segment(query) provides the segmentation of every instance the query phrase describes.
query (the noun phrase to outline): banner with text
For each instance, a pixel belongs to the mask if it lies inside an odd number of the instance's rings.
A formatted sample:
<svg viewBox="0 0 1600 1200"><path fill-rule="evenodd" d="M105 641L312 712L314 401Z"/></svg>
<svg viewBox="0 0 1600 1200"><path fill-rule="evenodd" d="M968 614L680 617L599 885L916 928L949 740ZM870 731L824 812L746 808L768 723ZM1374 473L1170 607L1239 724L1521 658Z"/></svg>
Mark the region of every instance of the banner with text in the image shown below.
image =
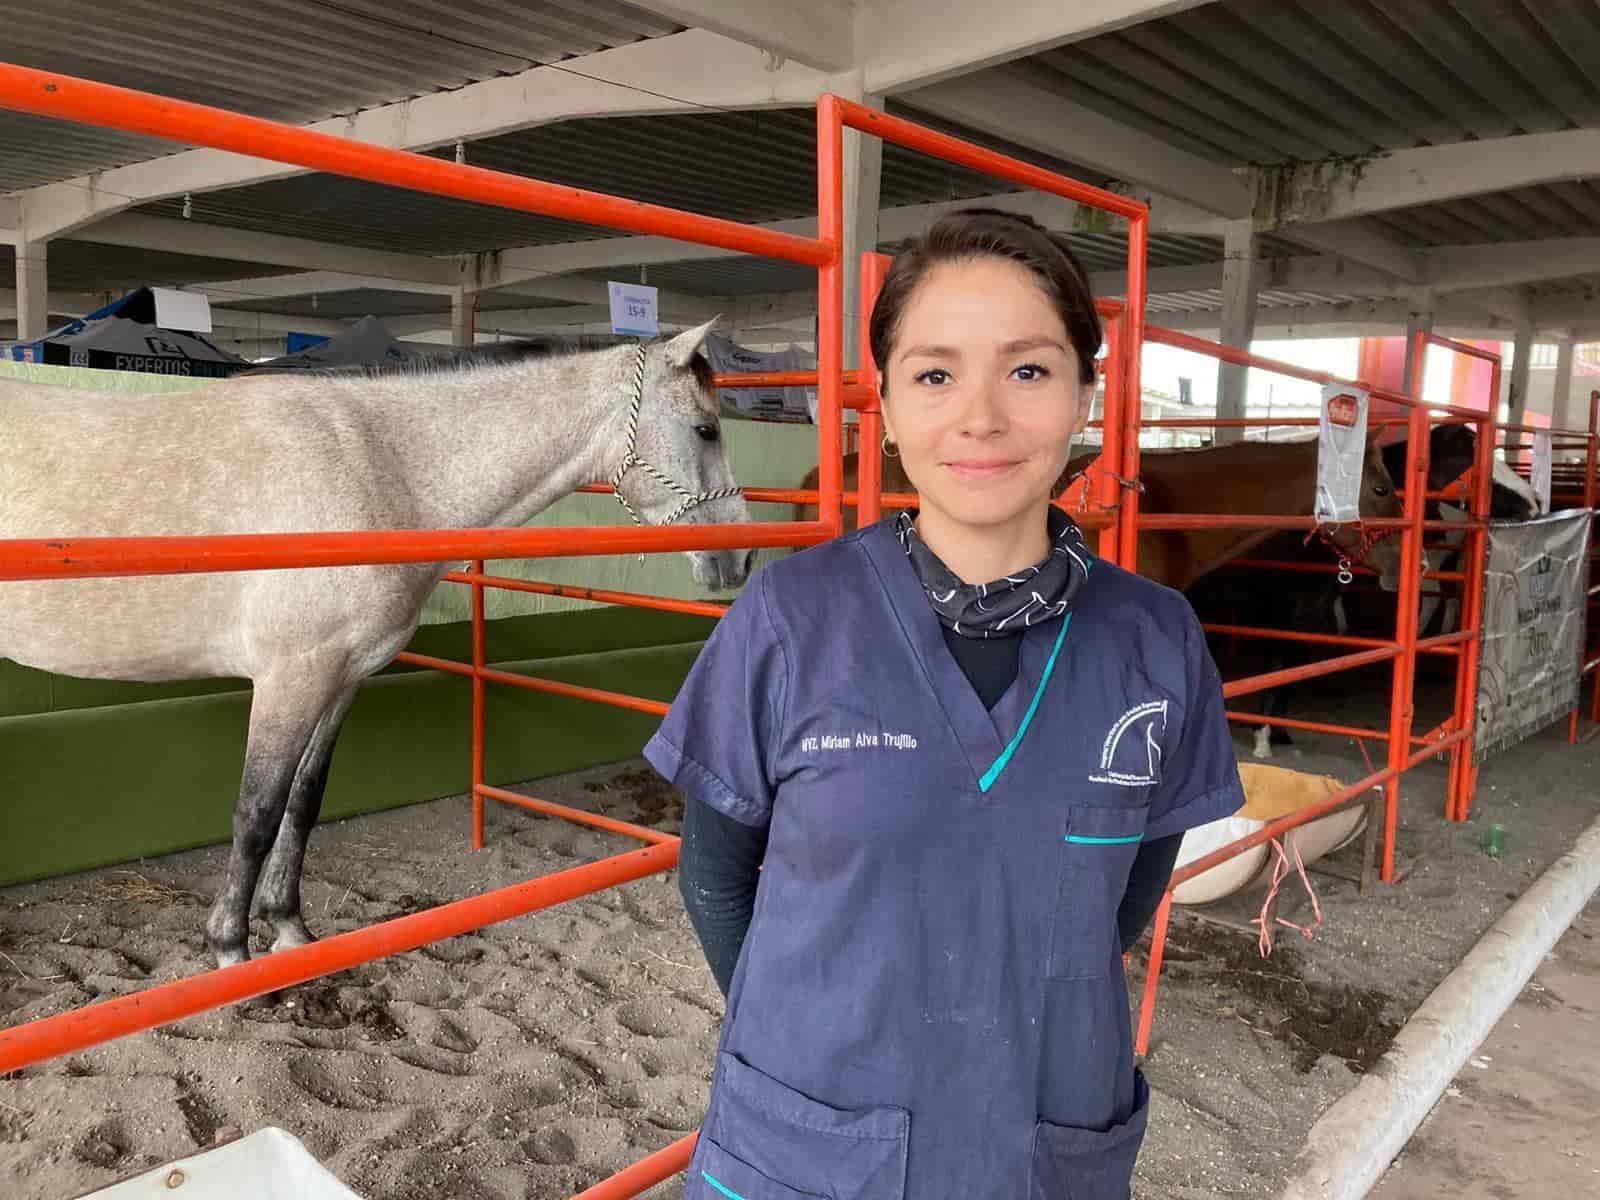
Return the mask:
<svg viewBox="0 0 1600 1200"><path fill-rule="evenodd" d="M1566 715L1578 704L1587 597L1591 513L1578 510L1522 522L1490 522L1485 580L1474 755L1476 763L1523 740Z"/></svg>

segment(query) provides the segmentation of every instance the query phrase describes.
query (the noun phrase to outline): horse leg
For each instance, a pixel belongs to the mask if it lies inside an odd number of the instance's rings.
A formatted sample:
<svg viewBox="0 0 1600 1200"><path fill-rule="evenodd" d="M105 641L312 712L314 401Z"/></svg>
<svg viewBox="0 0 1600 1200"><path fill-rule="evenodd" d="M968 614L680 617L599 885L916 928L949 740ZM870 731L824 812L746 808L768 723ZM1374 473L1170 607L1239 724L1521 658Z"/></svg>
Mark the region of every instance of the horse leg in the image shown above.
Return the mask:
<svg viewBox="0 0 1600 1200"><path fill-rule="evenodd" d="M259 883L259 913L273 925L276 935L271 950L303 945L315 940L305 925L302 913L301 888L304 859L310 835L319 817L333 752L343 722L358 690L352 685L336 698L319 720L296 770L285 811Z"/></svg>
<svg viewBox="0 0 1600 1200"><path fill-rule="evenodd" d="M330 673L320 677L266 675L255 683L240 791L234 812L232 849L225 883L215 899L206 924L207 941L219 965L227 966L247 959L250 906L261 868L281 823L295 775L327 703L334 676Z"/></svg>

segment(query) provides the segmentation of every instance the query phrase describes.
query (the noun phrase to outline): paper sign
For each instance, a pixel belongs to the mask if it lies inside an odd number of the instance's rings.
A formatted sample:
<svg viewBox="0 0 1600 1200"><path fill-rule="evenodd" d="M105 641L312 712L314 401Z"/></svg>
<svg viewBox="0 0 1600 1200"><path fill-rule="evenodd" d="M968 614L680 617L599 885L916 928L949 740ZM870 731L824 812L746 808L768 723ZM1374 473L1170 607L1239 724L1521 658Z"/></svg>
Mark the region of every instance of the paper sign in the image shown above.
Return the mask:
<svg viewBox="0 0 1600 1200"><path fill-rule="evenodd" d="M1360 500L1366 445L1368 395L1366 391L1337 384L1324 385L1319 434L1318 474L1314 514L1319 523L1336 525L1358 521L1360 514Z"/></svg>
<svg viewBox="0 0 1600 1200"><path fill-rule="evenodd" d="M1550 504L1552 481L1552 443L1550 430L1537 430L1533 437L1531 483L1538 503L1539 513L1549 513Z"/></svg>
<svg viewBox="0 0 1600 1200"><path fill-rule="evenodd" d="M654 286L608 281L611 322L613 333L642 336L655 336L658 332L658 290Z"/></svg>
<svg viewBox="0 0 1600 1200"><path fill-rule="evenodd" d="M152 287L156 325L163 329L187 332L209 333L214 330L208 295L159 287Z"/></svg>

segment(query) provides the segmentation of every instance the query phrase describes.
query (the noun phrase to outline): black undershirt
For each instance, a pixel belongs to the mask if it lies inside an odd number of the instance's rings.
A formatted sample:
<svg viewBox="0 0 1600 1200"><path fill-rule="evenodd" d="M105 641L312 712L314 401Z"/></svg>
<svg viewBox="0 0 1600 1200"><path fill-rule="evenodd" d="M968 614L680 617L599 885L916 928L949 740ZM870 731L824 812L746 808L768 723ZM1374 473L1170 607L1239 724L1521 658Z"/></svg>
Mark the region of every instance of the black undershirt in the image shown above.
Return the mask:
<svg viewBox="0 0 1600 1200"><path fill-rule="evenodd" d="M679 885L688 915L720 989L726 996L752 917L761 864L767 843L768 828L747 826L695 799L685 804L680 847ZM1117 916L1122 946L1127 950L1138 940L1156 911L1171 876L1182 840L1182 833L1140 844ZM963 637L944 627L945 642L987 709L991 709L1017 678L1021 637L981 639Z"/></svg>

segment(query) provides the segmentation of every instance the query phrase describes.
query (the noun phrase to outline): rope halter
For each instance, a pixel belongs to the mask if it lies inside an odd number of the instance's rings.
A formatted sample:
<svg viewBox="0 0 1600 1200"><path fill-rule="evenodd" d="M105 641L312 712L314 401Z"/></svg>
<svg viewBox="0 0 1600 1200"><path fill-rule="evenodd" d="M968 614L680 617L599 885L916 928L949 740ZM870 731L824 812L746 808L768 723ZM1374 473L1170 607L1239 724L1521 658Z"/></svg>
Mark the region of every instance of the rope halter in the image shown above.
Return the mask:
<svg viewBox="0 0 1600 1200"><path fill-rule="evenodd" d="M608 481L617 499L636 524L647 524L624 495L621 484L628 472L635 468L644 472L657 483L679 497L679 504L660 524L673 523L696 506L713 501L743 495L743 489L735 486L695 494L637 454L638 425L642 402L647 352L647 345L640 344L636 350L630 386L631 400L627 423L626 447L623 459Z"/></svg>

